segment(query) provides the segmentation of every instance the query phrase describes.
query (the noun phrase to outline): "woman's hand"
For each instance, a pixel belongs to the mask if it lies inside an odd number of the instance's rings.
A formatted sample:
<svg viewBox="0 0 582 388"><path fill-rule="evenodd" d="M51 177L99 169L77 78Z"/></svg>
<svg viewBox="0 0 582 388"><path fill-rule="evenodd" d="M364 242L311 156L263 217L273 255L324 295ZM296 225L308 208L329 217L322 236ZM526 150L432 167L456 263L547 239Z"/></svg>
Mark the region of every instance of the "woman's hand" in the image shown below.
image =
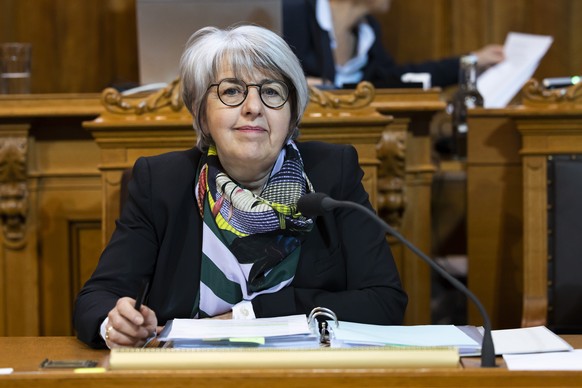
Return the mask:
<svg viewBox="0 0 582 388"><path fill-rule="evenodd" d="M119 298L116 305L108 314L108 323L106 329L106 343L110 348L119 347L136 347L143 346L149 338L160 332L161 328L157 326L157 318L153 310L142 304L138 312L135 308L135 300L129 297Z"/></svg>
<svg viewBox="0 0 582 388"><path fill-rule="evenodd" d="M227 320L232 319L232 311L227 311L229 312L223 313L223 314L212 317L211 319L216 319Z"/></svg>
<svg viewBox="0 0 582 388"><path fill-rule="evenodd" d="M477 56L477 64L480 69L485 69L500 62L504 60L505 56L504 55L503 46L498 44L490 44L473 53Z"/></svg>

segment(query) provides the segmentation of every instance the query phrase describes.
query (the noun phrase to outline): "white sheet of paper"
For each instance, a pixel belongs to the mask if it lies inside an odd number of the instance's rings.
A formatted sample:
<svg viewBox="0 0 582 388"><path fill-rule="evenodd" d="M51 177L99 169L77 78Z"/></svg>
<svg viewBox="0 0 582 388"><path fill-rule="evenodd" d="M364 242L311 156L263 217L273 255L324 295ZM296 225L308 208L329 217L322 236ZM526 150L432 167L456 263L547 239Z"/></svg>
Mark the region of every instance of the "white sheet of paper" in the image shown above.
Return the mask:
<svg viewBox="0 0 582 388"><path fill-rule="evenodd" d="M492 336L495 348L496 354L515 354L532 353L551 352L568 351L573 349L572 346L544 326L512 329L492 330Z"/></svg>
<svg viewBox="0 0 582 388"><path fill-rule="evenodd" d="M532 76L537 68L540 61L546 53L553 41L553 37L549 36L536 35L510 32L507 36L504 47L505 60L485 71L477 80L477 86L484 99L484 108L504 108Z"/></svg>
<svg viewBox="0 0 582 388"><path fill-rule="evenodd" d="M159 340L165 341L173 339L212 339L266 337L302 334L310 333L305 315L295 315L291 316L270 318L261 318L246 320L197 319L174 319L169 333L165 336L159 338Z"/></svg>
<svg viewBox="0 0 582 388"><path fill-rule="evenodd" d="M509 370L549 370L572 371L582 371L582 349L578 349L571 351L544 353L511 355L507 354L503 356Z"/></svg>

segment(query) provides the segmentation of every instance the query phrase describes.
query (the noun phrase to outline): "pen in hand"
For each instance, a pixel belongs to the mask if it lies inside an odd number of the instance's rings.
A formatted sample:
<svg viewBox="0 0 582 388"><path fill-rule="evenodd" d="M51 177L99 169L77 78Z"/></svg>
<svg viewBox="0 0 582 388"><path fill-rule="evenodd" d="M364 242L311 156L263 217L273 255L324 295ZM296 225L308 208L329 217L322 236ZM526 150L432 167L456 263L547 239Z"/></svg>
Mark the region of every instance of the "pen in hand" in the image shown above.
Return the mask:
<svg viewBox="0 0 582 388"><path fill-rule="evenodd" d="M134 306L137 311L140 311L141 306L145 300L149 287L149 281L145 280L142 283L141 288L140 288L135 301L135 306Z"/></svg>
<svg viewBox="0 0 582 388"><path fill-rule="evenodd" d="M149 287L149 282L146 280L144 280L138 293L136 297L135 304L134 308L138 311L140 311L140 309L145 300ZM146 340L142 347L148 347L152 343L153 343L157 336L157 332L155 330Z"/></svg>

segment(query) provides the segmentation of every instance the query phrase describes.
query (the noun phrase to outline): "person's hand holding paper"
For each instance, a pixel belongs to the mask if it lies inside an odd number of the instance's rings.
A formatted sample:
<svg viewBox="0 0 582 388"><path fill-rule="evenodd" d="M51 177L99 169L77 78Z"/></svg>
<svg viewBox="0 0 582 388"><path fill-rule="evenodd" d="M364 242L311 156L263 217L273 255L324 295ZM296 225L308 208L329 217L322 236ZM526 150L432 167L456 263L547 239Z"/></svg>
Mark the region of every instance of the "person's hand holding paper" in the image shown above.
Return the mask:
<svg viewBox="0 0 582 388"><path fill-rule="evenodd" d="M486 71L478 78L477 83L478 88L484 99L484 108L501 108L505 107L531 77L535 71L539 63L549 48L553 41L552 36L544 36L510 32L507 37L504 46L505 60L497 65L493 66Z"/></svg>

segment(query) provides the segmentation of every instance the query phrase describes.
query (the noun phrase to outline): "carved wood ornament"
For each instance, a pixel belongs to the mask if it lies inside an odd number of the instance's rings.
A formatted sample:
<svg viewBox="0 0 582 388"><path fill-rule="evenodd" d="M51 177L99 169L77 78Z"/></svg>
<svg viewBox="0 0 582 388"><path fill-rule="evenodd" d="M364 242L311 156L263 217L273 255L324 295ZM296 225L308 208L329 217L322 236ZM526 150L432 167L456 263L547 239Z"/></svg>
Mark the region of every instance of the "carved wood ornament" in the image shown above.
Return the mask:
<svg viewBox="0 0 582 388"><path fill-rule="evenodd" d="M405 183L405 169L406 131L393 131L385 130L376 148L377 152L377 156L381 163L378 170L378 214L390 225L397 229L401 228L403 215L406 207L406 199L404 191Z"/></svg>
<svg viewBox="0 0 582 388"><path fill-rule="evenodd" d="M524 105L539 104L551 104L558 103L565 106L578 105L582 105L582 82L580 82L567 88L553 89L545 89L537 80L532 78L524 86L522 90Z"/></svg>
<svg viewBox="0 0 582 388"><path fill-rule="evenodd" d="M14 249L21 249L25 244L25 234L28 209L27 168L26 164L28 145L26 136L9 136L5 137L0 137L0 221L2 225L4 240L4 244L8 247Z"/></svg>
<svg viewBox="0 0 582 388"><path fill-rule="evenodd" d="M155 112L167 107L174 112L179 112L183 106L181 95L180 79L176 79L164 88L157 91L141 99L134 96L127 96L121 93L117 90L113 88L108 88L103 91L101 96L103 105L108 111L113 113L142 115L148 113Z"/></svg>
<svg viewBox="0 0 582 388"><path fill-rule="evenodd" d="M385 129L376 147L377 157L380 162L378 170L378 191L377 195L378 209L378 215L394 228L401 228L402 220L406 205L405 192L405 167L406 131L396 131ZM325 108L336 110L344 110L364 108L371 105L375 95L375 87L370 83L365 81L359 83L354 91L349 94L339 94L310 87L310 102Z"/></svg>
<svg viewBox="0 0 582 388"><path fill-rule="evenodd" d="M364 81L359 83L353 93L344 95L340 95L322 90L311 86L309 87L310 95L310 102L317 104L324 108L341 109L353 109L362 108L370 105L374 98L375 92L374 86L369 82Z"/></svg>

